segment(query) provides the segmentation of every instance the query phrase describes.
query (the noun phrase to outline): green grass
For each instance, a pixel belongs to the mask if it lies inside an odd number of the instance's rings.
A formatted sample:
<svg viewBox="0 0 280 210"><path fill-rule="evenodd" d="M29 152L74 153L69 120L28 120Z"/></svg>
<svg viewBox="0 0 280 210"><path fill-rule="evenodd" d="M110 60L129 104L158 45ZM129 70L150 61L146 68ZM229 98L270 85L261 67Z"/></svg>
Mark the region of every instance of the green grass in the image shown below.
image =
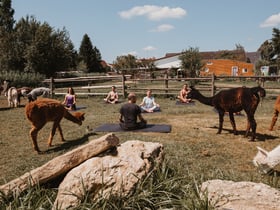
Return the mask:
<svg viewBox="0 0 280 210"><path fill-rule="evenodd" d="M79 209L146 209L194 209L211 209L204 198L200 198L198 194L200 184L204 181L212 179L221 179L237 181L246 181L263 182L279 189L280 184L277 176L269 176L260 174L252 164L252 160L257 152L256 145L269 151L280 144L280 130L268 131L273 111L274 99L266 98L259 106L255 115L257 123L257 142L248 142L249 138L242 137L247 124L246 117L235 116L236 122L239 135L233 135L229 119L225 115L224 128L221 135L217 135L218 115L214 112L212 107L201 104L197 100L195 106L176 106L174 100L157 96L156 101L161 105L162 113L144 114L149 123L163 123L172 125L172 133L134 133L130 132L116 133L121 142L132 140L138 140L163 143L166 155L164 165L140 183L134 195L127 198L125 202L119 198L113 197L108 200L102 198L92 203L85 197ZM0 96L1 127L0 148L0 185L10 181L62 154L105 134L100 132L90 136L86 135L86 127L94 128L104 123L114 123L118 121L120 104L112 105L104 104L101 97L78 97L78 106L87 106L82 111L86 113L86 119L81 127L64 119L61 123L66 142L62 143L58 134L55 135L52 148L47 148L47 140L52 124L47 124L40 132L38 138L39 148L44 151L48 150L47 154L39 155L33 151L29 135L30 125L24 114L24 107L12 109L7 109L7 102L5 96ZM56 195L56 189L50 189L40 186L30 188L24 195L5 200L1 205L0 209L50 209ZM24 99L21 104L28 103ZM141 97L138 101L140 104Z"/></svg>

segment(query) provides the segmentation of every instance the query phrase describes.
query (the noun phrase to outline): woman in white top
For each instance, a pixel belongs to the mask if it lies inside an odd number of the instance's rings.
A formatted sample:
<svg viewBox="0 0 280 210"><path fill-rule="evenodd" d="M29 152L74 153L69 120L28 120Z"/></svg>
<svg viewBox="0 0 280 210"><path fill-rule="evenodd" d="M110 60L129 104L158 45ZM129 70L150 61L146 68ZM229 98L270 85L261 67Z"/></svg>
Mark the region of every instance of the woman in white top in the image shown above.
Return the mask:
<svg viewBox="0 0 280 210"><path fill-rule="evenodd" d="M160 105L156 103L154 97L152 96L152 92L149 88L149 90L147 90L147 96L144 97L141 104L139 105L143 113L144 112L150 112L148 113L159 111L160 109Z"/></svg>

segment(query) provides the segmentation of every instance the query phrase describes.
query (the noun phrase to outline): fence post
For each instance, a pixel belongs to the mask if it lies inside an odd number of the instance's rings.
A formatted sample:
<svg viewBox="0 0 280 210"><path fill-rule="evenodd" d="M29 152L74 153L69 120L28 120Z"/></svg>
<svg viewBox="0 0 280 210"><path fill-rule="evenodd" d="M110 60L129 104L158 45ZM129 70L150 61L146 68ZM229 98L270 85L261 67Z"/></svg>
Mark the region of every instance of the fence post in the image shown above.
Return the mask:
<svg viewBox="0 0 280 210"><path fill-rule="evenodd" d="M165 89L166 97L169 97L167 96L168 90L168 72L166 71L164 76L165 80L165 85L166 91Z"/></svg>
<svg viewBox="0 0 280 210"><path fill-rule="evenodd" d="M54 84L54 79L52 76L50 79L50 86L51 94L51 98L53 98Z"/></svg>
<svg viewBox="0 0 280 210"><path fill-rule="evenodd" d="M211 85L211 95L214 96L215 92L215 75L213 72L212 76Z"/></svg>
<svg viewBox="0 0 280 210"><path fill-rule="evenodd" d="M126 78L124 74L122 74L122 92L124 100L126 97L126 89L125 82Z"/></svg>

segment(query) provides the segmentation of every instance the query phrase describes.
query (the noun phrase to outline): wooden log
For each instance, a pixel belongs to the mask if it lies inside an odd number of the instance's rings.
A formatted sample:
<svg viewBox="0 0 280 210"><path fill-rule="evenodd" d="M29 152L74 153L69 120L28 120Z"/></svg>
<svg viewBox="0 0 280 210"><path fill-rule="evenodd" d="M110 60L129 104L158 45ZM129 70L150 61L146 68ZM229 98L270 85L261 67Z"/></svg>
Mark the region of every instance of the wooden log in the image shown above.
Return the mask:
<svg viewBox="0 0 280 210"><path fill-rule="evenodd" d="M111 133L94 140L92 140L87 144L79 147L62 155L55 158L51 160L42 166L32 170L26 173L20 177L9 182L1 186L0 185L0 190L4 195L9 196L16 193L17 194L25 190L29 187L31 187L37 184L43 184L56 178L66 173L73 168L77 166L88 159L93 157L109 149L118 145L119 141L118 137Z"/></svg>

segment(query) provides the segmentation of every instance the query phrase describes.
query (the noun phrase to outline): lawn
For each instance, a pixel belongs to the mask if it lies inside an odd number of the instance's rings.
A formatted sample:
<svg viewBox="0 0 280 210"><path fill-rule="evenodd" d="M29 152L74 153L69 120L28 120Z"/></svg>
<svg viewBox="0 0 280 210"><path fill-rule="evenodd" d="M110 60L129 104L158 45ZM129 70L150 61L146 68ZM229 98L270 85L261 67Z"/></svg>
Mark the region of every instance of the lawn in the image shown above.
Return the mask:
<svg viewBox="0 0 280 210"><path fill-rule="evenodd" d="M199 185L203 181L211 179L224 179L238 181L247 181L262 182L277 188L280 187L277 177L265 175L261 175L252 164L252 160L257 152L257 146L270 150L280 144L280 132L277 125L274 131L268 131L272 116L275 98L269 97L265 98L259 106L256 112L255 116L257 124L257 135L256 142L249 142L249 138L244 137L247 120L243 110L244 116L235 116L239 136L231 134L232 128L227 115L225 116L224 127L221 134L217 135L218 119L218 114L214 112L213 107L207 106L196 101L194 106L183 106L175 105L175 101L164 97L157 97L156 101L160 104L162 112L150 114L144 114L144 118L150 123L157 124L168 124L172 125L172 129L171 133L136 133L130 132L120 133L116 133L121 142L132 140L138 140L155 142L159 142L163 144L166 153L165 157L169 167L174 170L175 177L188 177L186 182L193 182ZM23 105L27 103L26 99L22 100L21 107L11 109L7 108L7 102L6 97L0 96L1 127L0 146L0 151L1 155L0 162L0 184L3 184L35 168L40 166L53 158L62 154L105 134L106 133L97 133L87 136L86 129L87 125L92 129L104 123L117 123L119 115L120 106L126 101L122 98L122 103L114 105L104 104L102 97L78 97L77 105L84 108L78 111L85 112L85 120L82 127L64 119L61 124L66 142L61 142L58 134L55 135L52 148L47 148L47 139L51 128L51 124L47 124L40 132L38 138L39 148L47 153L40 155L33 151L31 140L29 136L30 124L25 117ZM137 103L141 102L140 96ZM62 101L62 97L57 99Z"/></svg>

